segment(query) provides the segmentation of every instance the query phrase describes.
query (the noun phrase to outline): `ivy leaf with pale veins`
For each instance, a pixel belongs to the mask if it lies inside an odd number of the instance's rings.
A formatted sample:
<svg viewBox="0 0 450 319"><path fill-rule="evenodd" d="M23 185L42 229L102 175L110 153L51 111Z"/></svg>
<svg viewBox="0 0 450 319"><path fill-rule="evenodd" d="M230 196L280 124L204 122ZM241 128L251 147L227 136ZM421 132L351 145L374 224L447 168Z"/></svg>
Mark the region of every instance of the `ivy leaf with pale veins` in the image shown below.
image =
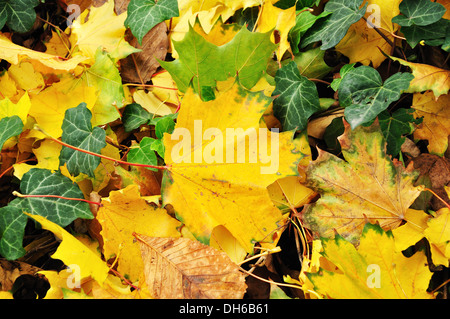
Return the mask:
<svg viewBox="0 0 450 319"><path fill-rule="evenodd" d="M390 77L383 83L380 74L374 68L366 66L361 66L349 71L340 83L338 94L340 103L345 109L345 118L349 123L353 129L360 125L368 122L376 118L378 114L387 109L390 103L399 99L403 91L408 89L410 82L414 77L411 73L396 73Z"/></svg>
<svg viewBox="0 0 450 319"><path fill-rule="evenodd" d="M126 106L122 115L122 119L124 126L126 132L129 132L140 127L140 125L147 123L151 120L153 115L147 111L139 104L135 103L131 103Z"/></svg>
<svg viewBox="0 0 450 319"><path fill-rule="evenodd" d="M130 151L129 151L127 156L128 162L135 163L152 165L156 165L158 164L156 155L154 150L151 149L151 146L155 140L155 139L148 137L144 137L138 145L130 147ZM147 168L150 170L157 171L157 169L151 168Z"/></svg>
<svg viewBox="0 0 450 319"><path fill-rule="evenodd" d="M320 19L315 23L313 27L308 30L301 42L301 46L304 47L313 42L322 41L321 49L324 50L331 48L338 44L346 34L350 26L355 23L364 16L368 4L367 1L361 9L359 9L364 0L329 0L324 7L324 12L332 12L332 15Z"/></svg>
<svg viewBox="0 0 450 319"><path fill-rule="evenodd" d="M138 40L141 45L143 37L157 24L173 17L179 17L178 3L177 0L161 0L157 1L153 0L131 0L127 9L127 18L124 23L124 25L130 28L133 34Z"/></svg>
<svg viewBox="0 0 450 319"><path fill-rule="evenodd" d="M3 145L8 139L21 133L23 128L23 124L22 121L19 116L15 115L10 117L6 117L0 120L0 150L2 149Z"/></svg>
<svg viewBox="0 0 450 319"><path fill-rule="evenodd" d="M445 7L441 4L427 0L403 0L399 6L400 11L402 15L395 16L391 21L400 25L408 27L413 25L424 26L429 25L436 22L441 19L446 11Z"/></svg>
<svg viewBox="0 0 450 319"><path fill-rule="evenodd" d="M296 63L292 61L277 71L275 77L276 86L272 96L280 95L273 102L274 115L281 123L284 131L296 129L302 130L306 128L308 119L311 115L320 110L319 96L315 84L307 78L301 75L297 67Z"/></svg>
<svg viewBox="0 0 450 319"><path fill-rule="evenodd" d="M17 32L23 33L29 31L32 27L36 19L36 13L34 9L39 4L39 0L0 0L0 29L2 29L5 23L12 29Z"/></svg>
<svg viewBox="0 0 450 319"><path fill-rule="evenodd" d="M106 146L105 138L106 134L104 130L99 127L92 128L91 122L92 114L87 108L85 103L80 103L77 107L69 109L66 112L62 127L63 132L61 138L63 142L81 149L100 154L101 149ZM75 176L84 173L91 177L94 177L94 171L100 163L100 157L88 154L63 146L60 155L60 166L67 164L67 168L71 174Z"/></svg>
<svg viewBox="0 0 450 319"><path fill-rule="evenodd" d="M52 173L50 170L37 168L33 168L23 175L20 185L20 190L22 194L29 195L40 195L43 197L37 197L17 198L4 207L0 209L0 254L6 258L11 259L16 259L22 256L25 252L22 247L23 238L27 217L23 212L42 216L51 221L63 227L67 226L74 220L78 218L92 219L93 217L87 202L68 200L64 198L44 197L46 195L54 195L69 198L75 198L84 199L84 196L78 185L73 183L70 179L59 172Z"/></svg>

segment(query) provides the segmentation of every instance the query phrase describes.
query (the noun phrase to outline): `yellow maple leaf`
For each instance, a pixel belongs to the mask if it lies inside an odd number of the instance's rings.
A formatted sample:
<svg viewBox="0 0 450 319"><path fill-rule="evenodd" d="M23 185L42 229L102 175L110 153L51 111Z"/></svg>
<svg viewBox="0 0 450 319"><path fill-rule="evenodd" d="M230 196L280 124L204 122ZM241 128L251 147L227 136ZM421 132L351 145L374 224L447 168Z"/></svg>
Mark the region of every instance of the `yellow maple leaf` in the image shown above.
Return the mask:
<svg viewBox="0 0 450 319"><path fill-rule="evenodd" d="M392 43L396 39L391 35L399 29L398 25L391 22L392 18L400 14L399 7L400 0L370 0L363 3L368 2L369 5L365 16L367 20L361 19L350 27L345 37L336 46L336 50L349 58L349 63L360 62L365 65L372 63L373 67L377 68L387 57L381 53L379 49L386 53L390 53L392 48L390 44L374 29L374 26L388 38Z"/></svg>
<svg viewBox="0 0 450 319"><path fill-rule="evenodd" d="M82 55L78 55L71 58L67 60L62 59L58 56L32 50L15 44L1 34L0 35L0 59L6 60L12 64L17 64L24 59L28 59L35 60L50 68L57 70L62 70L69 71L74 69L82 62L86 61L88 57Z"/></svg>
<svg viewBox="0 0 450 319"><path fill-rule="evenodd" d="M103 207L100 207L97 213L97 219L102 227L101 234L105 243L103 247L105 257L108 259L114 256L118 257L118 271L122 274L127 276L133 281L138 279L143 270L143 265L140 255L140 248L134 241L133 233L137 232L156 237L179 237L180 233L177 230L181 223L167 214L165 209L155 208L147 204L145 200L140 197L139 189L137 185L131 185L121 190L111 192L109 198L102 200Z"/></svg>
<svg viewBox="0 0 450 319"><path fill-rule="evenodd" d="M253 244L258 241L272 241L271 237L282 217L280 212L273 204L265 188L279 178L298 174L297 165L301 159L309 158L309 148L305 137L293 140L292 132L275 133L259 128L262 115L271 100L261 92L255 93L244 91L236 82L229 90L218 93L214 101L204 102L190 89L184 96L173 135L164 134L165 160L169 167L164 174L162 190L162 197L165 204L172 204L179 218L200 241L208 244L212 229L222 224L238 241L247 252L251 252ZM270 149L273 162L264 154ZM259 140L259 151L255 151L255 140ZM251 135L254 144L246 143Z"/></svg>
<svg viewBox="0 0 450 319"><path fill-rule="evenodd" d="M395 57L390 57L392 60L397 61L401 64L410 67L415 78L410 82L409 88L404 92L411 93L421 92L425 91L430 90L434 93L435 98L438 99L441 95L449 93L450 87L450 71L426 64L416 63L409 62Z"/></svg>
<svg viewBox="0 0 450 319"><path fill-rule="evenodd" d="M263 4L261 8L262 12L260 15L256 31L263 33L274 30L275 29L271 36L271 41L274 43L280 43L276 51L278 60L281 60L285 52L289 50L290 52L290 45L288 41L288 34L290 29L295 26L296 17L296 13L295 6L284 10L273 6L271 2L269 0ZM275 37L274 35L276 29L279 35L279 41L275 41Z"/></svg>
<svg viewBox="0 0 450 319"><path fill-rule="evenodd" d="M41 224L42 228L46 229L52 232L55 236L61 240L61 243L56 251L52 256L52 258L62 260L66 266L74 265L73 267L78 273L80 280L90 277L97 281L101 286L106 279L109 271L109 268L100 256L83 243L60 226L39 215L33 215L25 213L30 217Z"/></svg>
<svg viewBox="0 0 450 319"><path fill-rule="evenodd" d="M448 135L450 135L450 109L448 106L450 102L450 94L440 96L436 101L433 92L429 91L424 93L415 93L413 96L413 101L412 106L415 110L414 114L416 118L423 117L423 121L420 125L414 132L414 138L428 140L428 152L441 155L448 149Z"/></svg>
<svg viewBox="0 0 450 319"><path fill-rule="evenodd" d="M77 106L84 101L88 109L92 109L97 98L97 90L93 87L89 87L84 83L75 78L70 75L66 75L61 81L50 86L38 94L33 96L31 102L31 107L29 113L36 121L41 128L52 137L57 138L61 136L62 132L61 128L66 110ZM47 136L35 130L32 136L40 138L44 138Z"/></svg>
<svg viewBox="0 0 450 319"><path fill-rule="evenodd" d="M40 90L42 90L45 86L44 79L41 73L35 71L32 64L28 62L21 62L16 65L11 65L8 71L10 76L16 83L18 87L26 91L30 94L38 94Z"/></svg>
<svg viewBox="0 0 450 319"><path fill-rule="evenodd" d="M411 298L420 299L433 297L425 291L427 290L432 274L429 270L425 254L421 251L417 252L411 257L407 258L400 252L394 252L394 238L390 232L384 232L378 225L366 223L358 249L340 236L322 242L325 257L338 267L338 271L331 271L321 270L316 273L309 273L308 278L313 282L315 291L329 298L347 299L351 298L358 299L400 299Z"/></svg>
<svg viewBox="0 0 450 319"><path fill-rule="evenodd" d="M132 53L140 51L129 44L124 37L126 29L124 23L127 16L126 11L118 16L114 11L114 0L109 0L99 7L92 7L86 10L73 21L70 41L73 46L77 46L79 51L74 53L74 57L79 53L90 58L90 63L94 63L96 51L99 47L108 52L111 57L117 61L127 56ZM89 13L88 21L85 20Z"/></svg>

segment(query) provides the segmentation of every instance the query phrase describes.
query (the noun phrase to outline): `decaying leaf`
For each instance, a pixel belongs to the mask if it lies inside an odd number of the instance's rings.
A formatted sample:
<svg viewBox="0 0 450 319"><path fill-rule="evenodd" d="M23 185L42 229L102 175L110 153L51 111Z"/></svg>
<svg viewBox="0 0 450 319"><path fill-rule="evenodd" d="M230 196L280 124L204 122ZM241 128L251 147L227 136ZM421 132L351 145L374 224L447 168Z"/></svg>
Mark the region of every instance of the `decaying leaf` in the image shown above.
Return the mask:
<svg viewBox="0 0 450 319"><path fill-rule="evenodd" d="M421 193L421 187L416 187L412 184L417 176L410 165L406 170L400 162L391 160L385 151L385 141L376 121L371 127L359 127L352 131L349 125L345 123L345 131L339 140L345 161L329 153L319 150L319 157L307 167L307 185L321 194L321 198L315 203L309 206L303 214L303 218L307 225L321 237L332 237L336 231L343 237L353 242L357 242L364 226L367 221L379 223L382 228L388 230L398 227L405 218L405 213L414 200Z"/></svg>
<svg viewBox="0 0 450 319"><path fill-rule="evenodd" d="M427 91L423 93L415 93L413 96L413 102L412 106L415 110L414 115L418 118L423 117L423 122L414 132L414 138L428 140L428 152L441 155L448 149L448 137L450 134L450 109L448 105L450 101L450 95L448 94L441 96L436 100L432 91Z"/></svg>
<svg viewBox="0 0 450 319"><path fill-rule="evenodd" d="M166 238L150 237L139 234L134 234L140 246L144 269L145 279L152 297L160 299L239 299L243 297L246 289L244 274L240 272L239 267L231 261L226 254L208 246L187 238Z"/></svg>

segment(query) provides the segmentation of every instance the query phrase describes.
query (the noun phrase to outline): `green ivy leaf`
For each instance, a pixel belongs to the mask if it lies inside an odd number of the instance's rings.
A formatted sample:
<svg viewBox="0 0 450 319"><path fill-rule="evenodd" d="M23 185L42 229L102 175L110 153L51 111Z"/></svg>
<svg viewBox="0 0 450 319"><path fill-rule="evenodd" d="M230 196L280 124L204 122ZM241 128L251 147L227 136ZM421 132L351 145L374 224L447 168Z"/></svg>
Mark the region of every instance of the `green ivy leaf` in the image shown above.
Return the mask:
<svg viewBox="0 0 450 319"><path fill-rule="evenodd" d="M414 25L422 26L426 26L436 22L441 19L444 14L446 10L444 6L438 3L427 0L403 0L399 6L400 11L402 14L392 18L392 22L399 24L401 26L406 26L406 27Z"/></svg>
<svg viewBox="0 0 450 319"><path fill-rule="evenodd" d="M5 23L14 31L22 33L29 31L32 27L36 19L36 13L34 9L39 4L39 0L0 0L0 29L2 29Z"/></svg>
<svg viewBox="0 0 450 319"><path fill-rule="evenodd" d="M152 119L153 115L146 110L140 105L136 103L131 103L126 106L122 115L122 120L126 132L130 132L133 130L139 128L143 124L148 123Z"/></svg>
<svg viewBox="0 0 450 319"><path fill-rule="evenodd" d="M288 39L290 43L292 50L293 54L297 54L300 52L298 46L300 42L301 37L305 34L307 30L311 28L317 20L331 14L331 12L323 12L318 15L313 15L310 11L297 11L296 19L296 23L294 27L289 31L288 35Z"/></svg>
<svg viewBox="0 0 450 319"><path fill-rule="evenodd" d="M87 108L85 103L80 103L77 107L68 109L65 114L62 127L63 132L61 138L63 142L81 149L100 154L101 149L106 146L105 138L106 134L104 130L99 127L92 128L91 121L92 115L91 111ZM84 173L91 177L94 177L94 171L100 163L100 158L96 156L88 154L63 146L60 155L60 166L67 164L67 168L71 174L75 176Z"/></svg>
<svg viewBox="0 0 450 319"><path fill-rule="evenodd" d="M353 129L360 125L368 122L376 118L378 114L387 109L391 102L398 100L403 91L408 89L410 81L415 77L409 73L396 73L389 78L383 83L380 74L374 68L366 66L361 66L347 72L346 76L342 80L339 86L338 94L340 103L345 109L344 114L346 119Z"/></svg>
<svg viewBox="0 0 450 319"><path fill-rule="evenodd" d="M201 92L202 87L207 87L214 88L216 85L216 81L223 81L230 77L238 75L238 79L243 86L248 89L252 88L261 77L266 69L267 63L272 53L277 46L270 41L270 32L266 33L250 32L246 28L242 28L234 37L231 41L219 47L206 41L203 37L196 33L190 25L189 31L181 41L175 41L174 46L179 55L179 59L171 62L159 61L162 67L168 71L177 84L178 88L181 92L185 92L191 83L196 93ZM207 98L210 98L209 90Z"/></svg>
<svg viewBox="0 0 450 319"><path fill-rule="evenodd" d="M446 19L441 19L436 22L432 24L425 26L414 25L407 27L402 27L401 30L405 37L408 44L413 48L423 40L425 41L425 43L433 46L438 45L444 45L444 51L445 49L444 41L449 37L450 31L450 21ZM437 40L441 41L438 43L430 43Z"/></svg>
<svg viewBox="0 0 450 319"><path fill-rule="evenodd" d="M0 208L0 255L9 260L14 260L23 256L26 252L22 246L24 231L27 221L27 216L23 214L21 209L13 206L11 201L10 205Z"/></svg>
<svg viewBox="0 0 450 319"><path fill-rule="evenodd" d="M299 73L296 63L292 61L277 71L275 78L276 86L271 96L279 95L273 102L274 115L281 123L284 131L296 129L303 130L306 128L309 117L316 112L320 110L320 106L318 94L315 84Z"/></svg>
<svg viewBox="0 0 450 319"><path fill-rule="evenodd" d="M67 226L74 220L78 218L92 219L93 216L86 202L69 200L61 198L47 197L30 197L26 198L18 198L9 203L7 206L0 209L0 254L8 259L16 259L22 256L25 252L22 247L23 238L27 217L23 212L42 216L55 223L63 227ZM55 195L70 198L77 198L84 199L84 195L77 185L59 172L52 173L51 171L46 169L33 168L23 175L20 186L21 193L27 195Z"/></svg>
<svg viewBox="0 0 450 319"><path fill-rule="evenodd" d="M128 162L142 164L154 165L158 165L157 158L155 152L151 148L151 146L155 140L155 139L149 137L145 137L140 141L139 145L131 146L129 151L127 157ZM146 168L153 171L157 171L157 169L151 168Z"/></svg>
<svg viewBox="0 0 450 319"><path fill-rule="evenodd" d="M10 117L6 117L0 120L0 150L2 149L3 145L8 139L21 133L23 129L23 125L22 121L19 116L15 115Z"/></svg>
<svg viewBox="0 0 450 319"><path fill-rule="evenodd" d="M368 4L367 1L361 9L359 9L364 0L331 0L326 3L324 10L326 12L332 12L332 15L319 19L314 25L314 26L307 31L301 43L301 47L304 47L313 42L322 41L321 49L324 50L331 48L338 44L346 34L350 26L355 23L364 16Z"/></svg>
<svg viewBox="0 0 450 319"><path fill-rule="evenodd" d="M133 34L137 39L141 45L143 37L157 24L173 17L179 17L178 3L177 0L160 0L156 2L155 0L131 0L128 5L127 10L127 18L124 23L125 26L130 28Z"/></svg>
<svg viewBox="0 0 450 319"><path fill-rule="evenodd" d="M387 154L394 156L394 157L398 155L405 140L404 134L405 135L411 134L414 130L414 124L420 124L423 120L419 118L415 119L413 115L414 111L413 109L406 109L402 108L397 110L391 115L386 111L384 111L378 115L379 124L382 132L387 142L387 146L386 150Z"/></svg>

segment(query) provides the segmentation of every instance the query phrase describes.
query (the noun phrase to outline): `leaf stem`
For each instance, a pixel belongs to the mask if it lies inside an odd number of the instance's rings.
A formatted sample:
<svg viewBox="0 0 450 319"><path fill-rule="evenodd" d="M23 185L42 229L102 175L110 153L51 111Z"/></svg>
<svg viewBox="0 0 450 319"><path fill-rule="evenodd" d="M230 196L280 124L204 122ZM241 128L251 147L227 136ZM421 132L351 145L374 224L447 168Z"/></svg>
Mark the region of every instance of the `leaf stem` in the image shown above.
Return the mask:
<svg viewBox="0 0 450 319"><path fill-rule="evenodd" d="M114 163L126 165L142 167L158 169L160 170L167 169L170 167L168 166L159 166L147 164L133 163L116 159L111 157L89 151L73 146L53 137L48 134L38 126L36 125L35 124L35 129L41 132L46 135L52 140L64 146L90 155L99 157L108 160L113 161Z"/></svg>
<svg viewBox="0 0 450 319"><path fill-rule="evenodd" d="M444 203L444 206L445 204L447 208L450 209L450 204L448 203L442 198L438 195L432 190L428 188L424 188L425 191L429 191L430 192L442 202Z"/></svg>
<svg viewBox="0 0 450 319"><path fill-rule="evenodd" d="M42 195L33 194L25 195L20 193L16 191L13 191L12 195L22 198L57 198L67 200L81 201L84 202L91 204L97 205L101 207L103 206L102 203L78 198L73 198L56 195L46 195L42 194Z"/></svg>

